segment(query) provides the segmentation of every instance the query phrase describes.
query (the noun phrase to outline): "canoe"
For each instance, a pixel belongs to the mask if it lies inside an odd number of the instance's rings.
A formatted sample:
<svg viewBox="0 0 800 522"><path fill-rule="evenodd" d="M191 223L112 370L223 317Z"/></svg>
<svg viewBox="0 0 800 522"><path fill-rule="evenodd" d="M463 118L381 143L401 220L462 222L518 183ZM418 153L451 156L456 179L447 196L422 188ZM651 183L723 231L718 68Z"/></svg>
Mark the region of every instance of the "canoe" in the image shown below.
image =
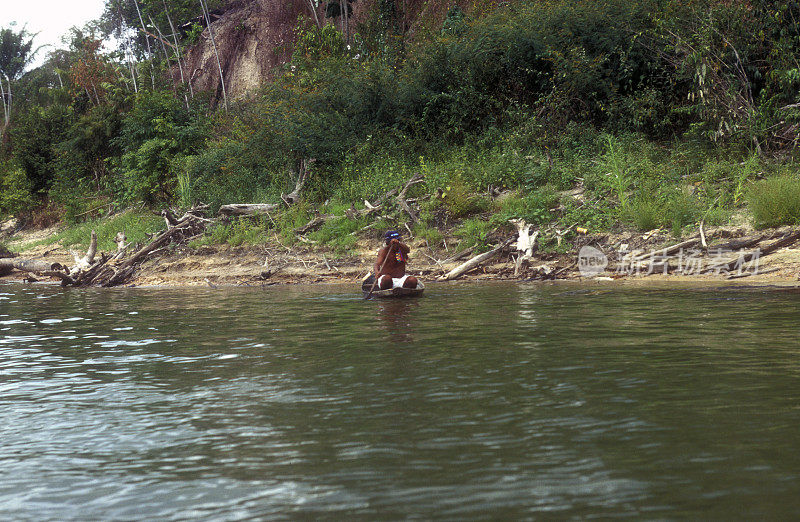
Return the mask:
<svg viewBox="0 0 800 522"><path fill-rule="evenodd" d="M417 287L412 289L404 288L395 288L383 290L376 288L372 293L371 297L384 298L416 297L422 295L424 291L424 285L420 280ZM374 277L372 274L368 274L362 281L362 285L361 289L364 297L368 295L374 281Z"/></svg>

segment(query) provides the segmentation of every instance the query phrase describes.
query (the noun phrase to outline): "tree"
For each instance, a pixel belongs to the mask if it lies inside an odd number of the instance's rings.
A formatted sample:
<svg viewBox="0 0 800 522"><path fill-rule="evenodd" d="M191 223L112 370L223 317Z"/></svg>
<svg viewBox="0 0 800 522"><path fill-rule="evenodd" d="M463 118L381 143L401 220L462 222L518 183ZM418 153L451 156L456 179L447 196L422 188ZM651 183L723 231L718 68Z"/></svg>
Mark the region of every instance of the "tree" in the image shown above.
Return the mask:
<svg viewBox="0 0 800 522"><path fill-rule="evenodd" d="M0 99L2 99L3 113L3 123L0 127L0 137L10 123L12 104L12 95L11 82L20 77L26 67L33 59L37 51L33 49L33 35L27 32L24 26L19 32L13 31L13 23L11 27L0 29ZM2 84L3 78L7 82L4 88Z"/></svg>

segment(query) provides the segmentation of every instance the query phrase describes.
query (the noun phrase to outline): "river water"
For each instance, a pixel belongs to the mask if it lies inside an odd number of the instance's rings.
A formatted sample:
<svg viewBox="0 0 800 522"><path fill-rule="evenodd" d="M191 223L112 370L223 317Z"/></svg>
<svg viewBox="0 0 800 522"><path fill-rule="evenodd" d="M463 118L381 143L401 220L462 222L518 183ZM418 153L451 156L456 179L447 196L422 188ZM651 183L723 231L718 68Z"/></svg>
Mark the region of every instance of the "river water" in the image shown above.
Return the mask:
<svg viewBox="0 0 800 522"><path fill-rule="evenodd" d="M243 289L68 289L0 284L0 518L6 520L167 519L485 519L626 517L646 518L789 519L800 517L800 294L765 289L583 287L572 285L430 285L422 299L363 301L353 288L340 286Z"/></svg>

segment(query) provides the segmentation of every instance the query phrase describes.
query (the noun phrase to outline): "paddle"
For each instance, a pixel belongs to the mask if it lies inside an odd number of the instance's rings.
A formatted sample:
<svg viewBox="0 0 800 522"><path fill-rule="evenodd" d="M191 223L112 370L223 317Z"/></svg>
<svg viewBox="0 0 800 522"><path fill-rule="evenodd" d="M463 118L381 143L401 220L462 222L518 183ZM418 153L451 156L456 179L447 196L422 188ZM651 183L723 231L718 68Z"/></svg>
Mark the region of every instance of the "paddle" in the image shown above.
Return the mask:
<svg viewBox="0 0 800 522"><path fill-rule="evenodd" d="M368 294L364 298L366 301L370 298L378 282L379 278L378 274L380 274L385 266L386 262L388 261L391 250L391 243L388 247L387 253L381 266L376 275L375 273L374 281L370 290Z"/></svg>

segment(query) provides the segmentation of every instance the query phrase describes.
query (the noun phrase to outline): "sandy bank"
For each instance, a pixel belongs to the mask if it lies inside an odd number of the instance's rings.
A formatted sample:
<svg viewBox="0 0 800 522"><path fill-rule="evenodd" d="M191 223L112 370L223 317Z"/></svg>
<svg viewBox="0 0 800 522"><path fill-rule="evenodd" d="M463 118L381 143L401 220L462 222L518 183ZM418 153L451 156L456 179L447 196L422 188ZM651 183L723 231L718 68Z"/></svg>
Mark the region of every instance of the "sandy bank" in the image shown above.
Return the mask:
<svg viewBox="0 0 800 522"><path fill-rule="evenodd" d="M574 237L572 249L564 253L537 253L515 273L517 253L511 247L498 256L461 276L458 281L509 280L525 281L558 280L612 282L619 285L666 284L692 285L697 284L753 285L774 284L793 286L800 285L800 240L743 266L742 270L708 269L722 260L734 259L738 253L766 245L796 231L787 227L761 231L721 227L707 231L708 245L704 250L698 242L669 256L651 254L682 241L658 230L644 234L638 232L606 233ZM141 264L129 286L258 286L279 284L356 283L370 271L379 243L363 240L349 255L339 255L323 247L302 244L288 247L276 242L251 247L207 246L193 249L183 246L168 248ZM454 247L433 249L425 241L411 238L407 241L413 249L408 271L426 281L431 281L467 260L472 254L448 261L456 253ZM58 244L26 247L56 232L56 228L45 230L31 230L17 233L9 244L12 250L22 250L21 258L40 258L69 265L74 261L70 251ZM590 246L607 256L608 262L605 270L590 278L578 268L580 247ZM1 278L17 282L28 279L30 274L14 271ZM738 249L734 247L760 236L762 241L750 249ZM652 256L634 267L629 259L648 255Z"/></svg>

